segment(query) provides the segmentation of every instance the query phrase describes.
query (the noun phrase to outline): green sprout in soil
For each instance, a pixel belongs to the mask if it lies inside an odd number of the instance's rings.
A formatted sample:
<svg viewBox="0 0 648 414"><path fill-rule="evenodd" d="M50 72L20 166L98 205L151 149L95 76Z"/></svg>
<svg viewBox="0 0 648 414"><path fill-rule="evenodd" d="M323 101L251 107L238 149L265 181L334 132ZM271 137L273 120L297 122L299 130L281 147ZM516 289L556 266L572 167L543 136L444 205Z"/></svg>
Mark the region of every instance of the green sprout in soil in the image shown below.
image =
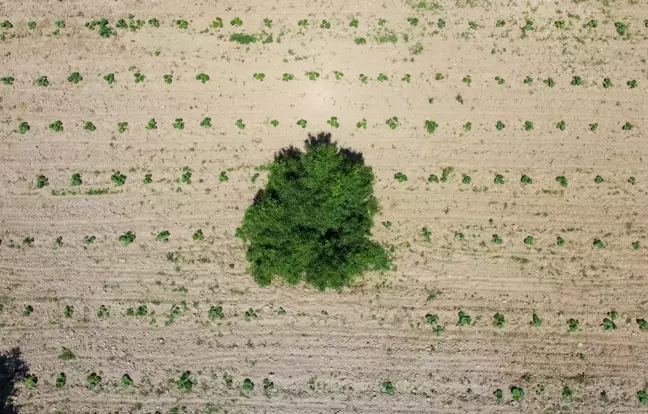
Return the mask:
<svg viewBox="0 0 648 414"><path fill-rule="evenodd" d="M628 87L632 89L633 88L637 88L639 84L637 80L636 82L634 79L627 82Z"/></svg>
<svg viewBox="0 0 648 414"><path fill-rule="evenodd" d="M532 321L530 322L531 326L538 327L542 325L542 322L540 318L536 312L534 312L532 316Z"/></svg>
<svg viewBox="0 0 648 414"><path fill-rule="evenodd" d="M437 22L437 25L439 29L442 29L446 27L446 23L444 19L440 18L439 18Z"/></svg>
<svg viewBox="0 0 648 414"><path fill-rule="evenodd" d="M221 17L216 17L211 24L211 28L218 29L220 29L224 27L223 21ZM270 21L270 26L266 26L268 27L271 27L272 21ZM264 23L267 20L269 19L264 19Z"/></svg>
<svg viewBox="0 0 648 414"><path fill-rule="evenodd" d="M356 128L361 129L366 129L367 127L367 123L366 119L362 119L362 120L357 122L356 124Z"/></svg>
<svg viewBox="0 0 648 414"><path fill-rule="evenodd" d="M129 316L133 316L140 317L148 315L148 310L147 305L143 304L142 304L137 307L137 309L132 308L128 308L126 311L126 315Z"/></svg>
<svg viewBox="0 0 648 414"><path fill-rule="evenodd" d="M574 86L581 86L582 84L582 78L579 76L574 76L571 82L571 85Z"/></svg>
<svg viewBox="0 0 648 414"><path fill-rule="evenodd" d="M74 307L70 305L66 305L63 313L66 318L70 318L73 316L74 312Z"/></svg>
<svg viewBox="0 0 648 414"><path fill-rule="evenodd" d="M99 27L99 35L104 38L108 38L111 36L116 36L117 34L113 28L109 26L109 21L104 18L99 19L101 20L86 22L85 26L94 31L95 27Z"/></svg>
<svg viewBox="0 0 648 414"><path fill-rule="evenodd" d="M555 180L562 186L566 188L568 187L568 179L564 176L557 176Z"/></svg>
<svg viewBox="0 0 648 414"><path fill-rule="evenodd" d="M503 403L504 401L504 397L502 389L496 389L493 394L495 397L498 403Z"/></svg>
<svg viewBox="0 0 648 414"><path fill-rule="evenodd" d="M632 176L628 178L627 182L632 185L635 185L636 183L636 178L633 176Z"/></svg>
<svg viewBox="0 0 648 414"><path fill-rule="evenodd" d="M471 75L467 75L461 80L469 86L471 85L472 81Z"/></svg>
<svg viewBox="0 0 648 414"><path fill-rule="evenodd" d="M548 78L543 81L543 83L544 83L548 86L552 88L555 86L555 82L552 78Z"/></svg>
<svg viewBox="0 0 648 414"><path fill-rule="evenodd" d="M648 322L647 320L642 318L643 319L636 319L637 324L639 325L639 329L644 331L648 331Z"/></svg>
<svg viewBox="0 0 648 414"><path fill-rule="evenodd" d="M603 87L606 89L608 89L612 87L613 86L611 81L610 78L604 78L603 83Z"/></svg>
<svg viewBox="0 0 648 414"><path fill-rule="evenodd" d="M437 323L439 319L438 315L428 314L425 315L426 323L432 325L438 324Z"/></svg>
<svg viewBox="0 0 648 414"><path fill-rule="evenodd" d="M327 120L327 125L328 123L331 127L338 128L339 128L338 118L334 116Z"/></svg>
<svg viewBox="0 0 648 414"><path fill-rule="evenodd" d="M447 182L450 176L453 172L454 171L453 167L444 167L443 171L442 169L442 174L440 180L440 181L444 183Z"/></svg>
<svg viewBox="0 0 648 414"><path fill-rule="evenodd" d="M16 80L13 77L9 76L5 77L0 78L0 82L1 82L5 85L13 85L14 80Z"/></svg>
<svg viewBox="0 0 648 414"><path fill-rule="evenodd" d="M251 393L254 389L254 384L249 378L245 378L243 382L242 387L243 392L247 393Z"/></svg>
<svg viewBox="0 0 648 414"><path fill-rule="evenodd" d="M439 72L435 74L435 80L443 80L445 77L446 76L442 73Z"/></svg>
<svg viewBox="0 0 648 414"><path fill-rule="evenodd" d="M603 242L599 239L597 238L595 239L594 240L593 245L598 248L601 249L605 248L605 246Z"/></svg>
<svg viewBox="0 0 648 414"><path fill-rule="evenodd" d="M38 175L36 179L36 188L39 189L43 188L44 187L49 186L48 178L43 175Z"/></svg>
<svg viewBox="0 0 648 414"><path fill-rule="evenodd" d="M560 131L565 131L566 129L566 124L564 120L562 120L556 124L556 128L562 130Z"/></svg>
<svg viewBox="0 0 648 414"><path fill-rule="evenodd" d="M196 75L196 80L198 80L202 82L204 85L210 79L209 75L208 75L204 73L200 73Z"/></svg>
<svg viewBox="0 0 648 414"><path fill-rule="evenodd" d="M63 246L63 238L62 236L58 236L55 241L55 247L59 248Z"/></svg>
<svg viewBox="0 0 648 414"><path fill-rule="evenodd" d="M628 131L632 130L634 126L631 123L627 122L622 126L622 130L627 131Z"/></svg>
<svg viewBox="0 0 648 414"><path fill-rule="evenodd" d="M387 81L389 79L388 76L383 73L380 73L377 78L378 81L380 82Z"/></svg>
<svg viewBox="0 0 648 414"><path fill-rule="evenodd" d="M208 317L213 320L220 319L224 319L224 314L223 310L221 306L211 306L208 312Z"/></svg>
<svg viewBox="0 0 648 414"><path fill-rule="evenodd" d="M309 24L307 19L302 19L298 21L298 27L307 27Z"/></svg>
<svg viewBox="0 0 648 414"><path fill-rule="evenodd" d="M528 76L526 76L526 78L524 80L524 84L529 85L533 84L534 79L532 77Z"/></svg>
<svg viewBox="0 0 648 414"><path fill-rule="evenodd" d="M274 384L270 379L266 378L263 381L263 386L264 394L269 397L272 392L274 389ZM284 308L279 308L282 309Z"/></svg>
<svg viewBox="0 0 648 414"><path fill-rule="evenodd" d="M409 83L411 82L411 75L409 74L405 74L403 78L401 80L406 82Z"/></svg>
<svg viewBox="0 0 648 414"><path fill-rule="evenodd" d="M182 301L180 305L173 305L170 311L169 317L165 322L165 326L168 326L175 322L183 313L187 311L187 306L185 301Z"/></svg>
<svg viewBox="0 0 648 414"><path fill-rule="evenodd" d="M503 314L499 313L495 313L493 317L493 326L497 327L498 328L503 328L505 325L505 318Z"/></svg>
<svg viewBox="0 0 648 414"><path fill-rule="evenodd" d="M503 244L503 241L499 235L495 234L493 234L492 237L492 242L495 244L499 245Z"/></svg>
<svg viewBox="0 0 648 414"><path fill-rule="evenodd" d="M505 181L504 178L504 176L500 174L496 174L494 180L494 184L503 185Z"/></svg>
<svg viewBox="0 0 648 414"><path fill-rule="evenodd" d="M156 18L152 18L148 20L148 24L152 26L152 27L159 28L160 26L160 21Z"/></svg>
<svg viewBox="0 0 648 414"><path fill-rule="evenodd" d="M273 20L272 20L268 18L264 18L263 22L265 27L270 28L272 28ZM222 23L221 21L221 26L219 27L222 27Z"/></svg>
<svg viewBox="0 0 648 414"><path fill-rule="evenodd" d="M620 22L615 22L614 24L617 32L619 35L623 35L626 33L628 26L628 24Z"/></svg>
<svg viewBox="0 0 648 414"><path fill-rule="evenodd" d="M504 78L500 77L501 76L497 76L496 75L495 80L498 84L499 85L503 85L505 82Z"/></svg>
<svg viewBox="0 0 648 414"><path fill-rule="evenodd" d="M219 175L219 182L226 182L230 179L229 178L226 171L221 171Z"/></svg>
<svg viewBox="0 0 648 414"><path fill-rule="evenodd" d="M182 391L187 391L187 392L191 391L194 385L194 381L191 375L190 371L185 371L178 380L174 381L178 389Z"/></svg>
<svg viewBox="0 0 648 414"><path fill-rule="evenodd" d="M63 347L61 352L59 355L59 359L63 361L68 361L76 359L76 355L69 348Z"/></svg>
<svg viewBox="0 0 648 414"><path fill-rule="evenodd" d="M167 84L171 84L173 81L173 76L169 74L165 74L164 76L163 74L163 81Z"/></svg>
<svg viewBox="0 0 648 414"><path fill-rule="evenodd" d="M107 307L106 306L102 304L102 306L101 304L97 313L97 317L102 318L107 317L109 316L109 312Z"/></svg>
<svg viewBox="0 0 648 414"><path fill-rule="evenodd" d="M115 173L111 175L111 181L116 184L114 185L120 186L125 184L127 178L128 177L120 173L120 171L116 171Z"/></svg>
<svg viewBox="0 0 648 414"><path fill-rule="evenodd" d="M634 250L639 250L641 247L641 245L639 241L638 240L633 242L632 241L632 246Z"/></svg>
<svg viewBox="0 0 648 414"><path fill-rule="evenodd" d="M430 233L428 228L427 227L423 227L422 229L422 233L424 237L424 240L429 243L431 242L431 233Z"/></svg>
<svg viewBox="0 0 648 414"><path fill-rule="evenodd" d="M78 84L79 82L83 80L83 78L80 74L79 72L74 72L66 79L71 83Z"/></svg>
<svg viewBox="0 0 648 414"><path fill-rule="evenodd" d="M462 311L461 310L458 314L459 319L457 323L458 326L470 325L472 324L472 320L470 316Z"/></svg>
<svg viewBox="0 0 648 414"><path fill-rule="evenodd" d="M200 126L206 128L211 128L212 126L211 122L211 118L210 117L206 117L200 122Z"/></svg>
<svg viewBox="0 0 648 414"><path fill-rule="evenodd" d="M23 314L25 316L29 316L33 313L34 309L31 305L27 305L24 307Z"/></svg>
<svg viewBox="0 0 648 414"><path fill-rule="evenodd" d="M496 128L499 132L500 131L505 128L505 124L504 124L500 121L498 120L496 124Z"/></svg>
<svg viewBox="0 0 648 414"><path fill-rule="evenodd" d="M568 325L568 331L571 332L575 332L579 330L579 322L577 319L571 318L570 318L567 323Z"/></svg>
<svg viewBox="0 0 648 414"><path fill-rule="evenodd" d="M269 285L275 275L291 284L296 284L303 280L321 290L328 288L341 289L358 276L368 270L384 270L392 267L388 254L380 245L369 239L373 215L378 211L378 203L373 194L374 176L372 170L364 165L364 160L360 154L337 146L329 134L321 134L307 138L305 152L290 146L276 154L274 162L269 165L268 182L265 189L259 190L253 203L245 213L243 224L237 233L247 247L247 258L251 265L250 273L260 285ZM335 210L329 210L335 204Z"/></svg>
<svg viewBox="0 0 648 414"><path fill-rule="evenodd" d="M157 123L155 119L150 119L145 127L145 129L150 130L157 129Z"/></svg>
<svg viewBox="0 0 648 414"><path fill-rule="evenodd" d="M13 28L13 25L10 21L6 20L2 21L4 22L0 22L0 28L4 28L9 29Z"/></svg>
<svg viewBox="0 0 648 414"><path fill-rule="evenodd" d="M439 125L437 122L430 120L426 120L425 123L425 127L427 131L429 134L433 134L436 130Z"/></svg>
<svg viewBox="0 0 648 414"><path fill-rule="evenodd" d="M647 405L648 403L648 396L647 389L645 388L641 390L640 389L637 393L637 395L639 402L643 405Z"/></svg>
<svg viewBox="0 0 648 414"><path fill-rule="evenodd" d="M392 223L389 221L386 221L382 222L383 226L388 230L390 230L392 226Z"/></svg>
<svg viewBox="0 0 648 414"><path fill-rule="evenodd" d="M122 386L127 387L132 385L133 383L133 381L129 374L125 374L121 377L121 381L120 382Z"/></svg>
<svg viewBox="0 0 648 414"><path fill-rule="evenodd" d="M394 174L394 179L395 179L399 182L406 182L408 179L407 175L406 175L401 172L398 172Z"/></svg>
<svg viewBox="0 0 648 414"><path fill-rule="evenodd" d="M554 25L557 29L561 29L565 28L565 24L564 20L556 20L558 21L554 21Z"/></svg>
<svg viewBox="0 0 648 414"><path fill-rule="evenodd" d="M479 27L479 23L475 21L469 21L469 27L473 30L477 30Z"/></svg>
<svg viewBox="0 0 648 414"><path fill-rule="evenodd" d="M600 184L604 182L604 180L602 176L598 175L597 175L594 180L594 181L596 184Z"/></svg>
<svg viewBox="0 0 648 414"><path fill-rule="evenodd" d="M520 181L523 184L532 184L533 182L532 178L526 175L522 175Z"/></svg>
<svg viewBox="0 0 648 414"><path fill-rule="evenodd" d="M524 32L535 30L534 21L532 20L526 19L525 24L526 25L522 28Z"/></svg>
<svg viewBox="0 0 648 414"><path fill-rule="evenodd" d="M317 72L311 71L307 72L305 74L308 78L308 79L312 81L316 81L320 76L321 75Z"/></svg>
<svg viewBox="0 0 648 414"><path fill-rule="evenodd" d="M270 121L270 123L273 127L277 127L279 125L279 121L275 119L274 119Z"/></svg>
<svg viewBox="0 0 648 414"><path fill-rule="evenodd" d="M338 71L334 71L334 75L336 79L337 80L341 80L344 76L344 74L342 72Z"/></svg>
<svg viewBox="0 0 648 414"><path fill-rule="evenodd" d="M24 239L23 240L22 244L26 246L32 246L34 242L34 238L32 237L28 237Z"/></svg>
<svg viewBox="0 0 648 414"><path fill-rule="evenodd" d="M64 387L66 383L66 374L62 372L57 375L57 376L55 384L55 387L60 389Z"/></svg>
<svg viewBox="0 0 648 414"><path fill-rule="evenodd" d="M331 28L331 24L326 20L322 20L320 24L320 28L323 29L329 29Z"/></svg>
<svg viewBox="0 0 648 414"><path fill-rule="evenodd" d="M119 133L123 133L127 130L128 124L128 122L124 122L126 121L122 122L118 122L117 125L117 130Z"/></svg>
<svg viewBox="0 0 648 414"><path fill-rule="evenodd" d="M510 389L511 394L514 401L518 401L522 399L525 395L525 393L523 389L519 387L515 386L511 386Z"/></svg>
<svg viewBox="0 0 648 414"><path fill-rule="evenodd" d="M359 26L359 22L357 18L354 18L350 21L349 26L352 27L358 28Z"/></svg>
<svg viewBox="0 0 648 414"><path fill-rule="evenodd" d="M245 129L246 125L243 121L242 119L238 119L235 124L239 129Z"/></svg>
<svg viewBox="0 0 648 414"><path fill-rule="evenodd" d="M159 241L167 242L169 241L170 233L168 230L164 230L164 231L159 232L156 237L156 240Z"/></svg>
<svg viewBox="0 0 648 414"><path fill-rule="evenodd" d="M359 38L355 38L354 42L358 45L366 45L366 39L362 37L357 37Z"/></svg>
<svg viewBox="0 0 648 414"><path fill-rule="evenodd" d="M455 232L454 239L456 241L463 241L465 238L464 234L460 232L456 233Z"/></svg>
<svg viewBox="0 0 648 414"><path fill-rule="evenodd" d="M590 129L590 131L595 132L598 128L598 123L593 123L589 125Z"/></svg>
<svg viewBox="0 0 648 414"><path fill-rule="evenodd" d="M294 80L294 75L289 73L284 73L282 77L282 80L286 82L289 81Z"/></svg>
<svg viewBox="0 0 648 414"><path fill-rule="evenodd" d="M56 120L56 121L49 125L49 129L55 132L62 132L64 129L63 124L60 120Z"/></svg>
<svg viewBox="0 0 648 414"><path fill-rule="evenodd" d="M129 231L119 236L118 241L122 243L125 246L129 245L135 241L136 237L135 233L131 231Z"/></svg>
<svg viewBox="0 0 648 414"><path fill-rule="evenodd" d="M383 393L387 394L388 395L393 395L394 391L394 386L392 382L390 381L386 381L381 384L383 389Z"/></svg>
<svg viewBox="0 0 648 414"><path fill-rule="evenodd" d="M29 389L33 389L37 387L38 380L37 376L34 374L30 374L25 377L24 381L25 387ZM3 404L4 406L4 402L3 400Z"/></svg>
<svg viewBox="0 0 648 414"><path fill-rule="evenodd" d="M189 22L185 20L176 20L175 23L179 29L187 29L189 25Z"/></svg>
<svg viewBox="0 0 648 414"><path fill-rule="evenodd" d="M524 244L529 246L533 245L533 244L535 240L533 236L527 236L524 240Z"/></svg>
<svg viewBox="0 0 648 414"><path fill-rule="evenodd" d="M556 241L557 246L559 247L563 247L565 243L565 239L559 236L557 236Z"/></svg>
<svg viewBox="0 0 648 414"><path fill-rule="evenodd" d="M303 119L299 119L296 124L299 126L300 126L305 129L307 125L307 120Z"/></svg>
<svg viewBox="0 0 648 414"><path fill-rule="evenodd" d="M244 314L244 319L247 321L249 321L253 319L258 319L258 316L255 310L251 308L249 308Z"/></svg>
<svg viewBox="0 0 648 414"><path fill-rule="evenodd" d="M136 72L135 74L134 72L135 83L139 83L144 81L145 79L145 75L141 74L140 72Z"/></svg>
<svg viewBox="0 0 648 414"><path fill-rule="evenodd" d="M602 326L604 331L616 330L617 327L614 321L617 317L618 316L616 312L613 311L608 313L608 317L604 318L601 326Z"/></svg>
<svg viewBox="0 0 648 414"><path fill-rule="evenodd" d="M175 129L183 130L185 125L184 120L181 118L176 118L172 125L173 125L174 130Z"/></svg>
<svg viewBox="0 0 648 414"><path fill-rule="evenodd" d="M193 237L192 237L194 241L201 241L204 239L204 235L202 230L200 229L195 232L194 231Z"/></svg>
<svg viewBox="0 0 648 414"><path fill-rule="evenodd" d="M230 41L236 42L240 44L245 44L256 43L257 39L254 35L251 35L243 33L234 33L230 35Z"/></svg>
<svg viewBox="0 0 648 414"><path fill-rule="evenodd" d="M88 388L92 390L93 390L101 383L102 379L100 376L93 372L87 378Z"/></svg>
<svg viewBox="0 0 648 414"><path fill-rule="evenodd" d="M433 183L439 183L439 179L437 175L433 174L430 174L429 178L428 176L428 182Z"/></svg>
<svg viewBox="0 0 648 414"><path fill-rule="evenodd" d="M467 131L471 131L472 127L472 123L471 122L467 122L467 123L463 125L464 130Z"/></svg>
<svg viewBox="0 0 648 414"><path fill-rule="evenodd" d="M146 173L144 178L143 181L144 184L149 184L153 182L152 178L152 174L148 173Z"/></svg>
<svg viewBox="0 0 648 414"><path fill-rule="evenodd" d="M462 177L462 183L465 184L471 184L471 177L469 175L463 174Z"/></svg>
<svg viewBox="0 0 648 414"><path fill-rule="evenodd" d="M562 397L563 401L568 402L568 403L573 401L573 392L569 387L565 385L563 388L562 393Z"/></svg>
<svg viewBox="0 0 648 414"><path fill-rule="evenodd" d="M360 81L364 84L366 84L368 80L368 77L366 75L362 74L360 74L359 77Z"/></svg>
<svg viewBox="0 0 648 414"><path fill-rule="evenodd" d="M84 236L84 244L87 246L89 246L93 244L96 240L96 236L92 235L90 236Z"/></svg>
<svg viewBox="0 0 648 414"><path fill-rule="evenodd" d="M591 19L584 25L584 27L591 28L596 28L598 25L597 20Z"/></svg>
<svg viewBox="0 0 648 414"><path fill-rule="evenodd" d="M399 126L399 122L398 118L394 116L395 117L388 118L385 123L393 130L394 130Z"/></svg>
<svg viewBox="0 0 648 414"><path fill-rule="evenodd" d="M92 132L96 131L96 128L94 124L90 121L86 121L84 124L84 125L83 129L88 131Z"/></svg>
<svg viewBox="0 0 648 414"><path fill-rule="evenodd" d="M265 74L263 73L254 73L253 76L253 78L257 80L262 81L265 79Z"/></svg>

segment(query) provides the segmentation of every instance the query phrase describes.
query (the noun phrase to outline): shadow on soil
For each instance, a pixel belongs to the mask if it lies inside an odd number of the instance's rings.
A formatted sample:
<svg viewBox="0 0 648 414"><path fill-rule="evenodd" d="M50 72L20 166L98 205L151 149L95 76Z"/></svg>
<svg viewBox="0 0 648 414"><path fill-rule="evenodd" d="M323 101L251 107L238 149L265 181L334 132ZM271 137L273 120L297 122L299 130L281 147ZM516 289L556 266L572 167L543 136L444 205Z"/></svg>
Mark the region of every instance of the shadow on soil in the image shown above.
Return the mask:
<svg viewBox="0 0 648 414"><path fill-rule="evenodd" d="M12 404L12 398L15 394L15 384L23 381L29 371L28 365L23 359L19 348L14 348L6 352L0 354L0 414L17 414L18 410Z"/></svg>

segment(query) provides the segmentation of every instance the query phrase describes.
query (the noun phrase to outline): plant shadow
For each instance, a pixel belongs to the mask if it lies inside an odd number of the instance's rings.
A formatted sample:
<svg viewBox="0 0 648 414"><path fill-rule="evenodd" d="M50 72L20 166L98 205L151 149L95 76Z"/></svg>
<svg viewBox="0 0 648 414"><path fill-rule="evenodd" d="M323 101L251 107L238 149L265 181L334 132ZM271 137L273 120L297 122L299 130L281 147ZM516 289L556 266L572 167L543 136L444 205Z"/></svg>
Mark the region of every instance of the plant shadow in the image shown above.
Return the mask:
<svg viewBox="0 0 648 414"><path fill-rule="evenodd" d="M19 348L14 348L6 352L0 354L0 414L18 414L17 408L13 406L12 399L16 391L15 384L23 381L29 372L29 368L27 364L24 360L21 352Z"/></svg>

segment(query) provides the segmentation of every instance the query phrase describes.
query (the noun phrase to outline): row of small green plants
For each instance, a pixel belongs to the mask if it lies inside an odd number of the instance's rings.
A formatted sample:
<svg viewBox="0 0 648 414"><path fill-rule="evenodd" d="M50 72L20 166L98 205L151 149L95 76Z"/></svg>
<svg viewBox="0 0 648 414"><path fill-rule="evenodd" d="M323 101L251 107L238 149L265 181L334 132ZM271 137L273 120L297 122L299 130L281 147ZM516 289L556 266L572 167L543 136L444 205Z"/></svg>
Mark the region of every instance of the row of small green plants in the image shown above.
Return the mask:
<svg viewBox="0 0 648 414"><path fill-rule="evenodd" d="M379 82L386 82L392 79L400 79L402 82L411 83L412 77L408 72L402 76L391 77L384 73L380 73L376 76L375 80ZM135 66L131 66L129 70L133 75L133 83L139 83L145 82L147 76ZM47 75L41 75L33 81L34 85L45 87L49 87L51 83ZM72 72L67 79L69 83L78 84L85 79L80 72ZM118 77L113 72L103 75L103 80L110 85L117 83ZM13 85L16 79L13 75L3 75L0 79L0 83L9 86ZM315 71L306 71L303 76L311 81L316 81L321 77L319 72ZM195 79L205 85L211 79L209 75L201 72L195 75ZM276 79L286 82L289 82L297 79L294 73L284 73ZM613 88L614 84L610 77L604 77L600 84L604 89ZM575 87L584 85L583 79L579 76L573 76L570 85ZM555 87L557 83L553 78L549 77L542 80L542 83L551 88ZM635 79L630 79L625 82L626 86L631 89L638 88L639 82ZM358 75L358 79L363 85L374 79L363 73ZM175 77L171 74L163 74L161 80L167 84L172 84ZM266 77L265 73L259 72L254 72L251 77L258 81L264 81ZM466 75L461 79L464 84L471 86L473 82L472 75ZM449 75L439 72L434 75L434 79L438 81L446 79ZM342 80L345 76L343 72L339 71L333 71L332 73L336 80ZM505 79L500 76L496 76L493 82L498 85L506 85ZM530 76L526 76L523 81L524 84L529 85L535 84L536 80Z"/></svg>
<svg viewBox="0 0 648 414"><path fill-rule="evenodd" d="M434 134L440 126L436 121L432 120L426 119L422 126L428 134ZM59 133L65 131L64 123L60 120L56 120L47 126L50 131ZM395 130L401 126L401 120L396 116L388 118L383 122L391 129ZM126 133L130 128L129 121L121 121L116 123L115 130L121 134ZM32 127L28 122L24 121L20 123L15 131L20 134L26 134L31 131ZM185 129L186 123L183 118L175 118L171 124L174 129L181 130ZM91 133L98 130L93 121L85 120L82 127L86 131ZM144 127L145 130L157 130L159 126L158 122L155 118L151 118ZM341 124L337 116L332 116L325 122L332 128L339 128ZM527 120L520 126L520 130L531 131L536 127L533 121ZM198 125L204 128L212 128L212 117L205 117ZM369 124L365 117L355 123L356 129L367 129ZM567 131L567 123L563 120L554 123L555 128L561 131ZM632 131L635 127L635 125L627 121L618 128L623 131ZM293 124L305 129L308 125L308 120L300 118ZM504 130L507 126L501 119L494 124L494 128L498 131ZM232 124L240 129L245 129L247 125L243 119L238 119ZM462 125L463 129L466 133L473 130L473 125L470 121ZM598 122L591 122L588 128L591 132L596 132L599 127ZM281 124L278 119L273 119L266 122L273 127L277 127Z"/></svg>

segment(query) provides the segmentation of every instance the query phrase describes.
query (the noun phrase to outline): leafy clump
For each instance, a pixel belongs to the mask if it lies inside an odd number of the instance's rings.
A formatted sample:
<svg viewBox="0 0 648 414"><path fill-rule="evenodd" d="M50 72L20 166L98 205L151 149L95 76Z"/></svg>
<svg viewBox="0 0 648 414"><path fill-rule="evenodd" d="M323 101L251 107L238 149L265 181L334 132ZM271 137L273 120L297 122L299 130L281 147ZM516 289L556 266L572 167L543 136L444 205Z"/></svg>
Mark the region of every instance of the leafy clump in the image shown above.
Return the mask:
<svg viewBox="0 0 648 414"><path fill-rule="evenodd" d="M296 124L300 126L304 129L306 128L307 124L307 120L303 119L299 119Z"/></svg>
<svg viewBox="0 0 648 414"><path fill-rule="evenodd" d="M62 121L58 120L56 120L56 121L49 125L49 129L55 132L62 132L64 129Z"/></svg>
<svg viewBox="0 0 648 414"><path fill-rule="evenodd" d="M523 184L532 184L533 182L532 178L526 175L522 175L521 178L520 182Z"/></svg>
<svg viewBox="0 0 648 414"><path fill-rule="evenodd" d="M395 117L388 118L385 123L393 130L397 128L399 126L399 122L398 118L394 116Z"/></svg>
<svg viewBox="0 0 648 414"><path fill-rule="evenodd" d="M408 179L407 175L406 175L401 172L398 172L394 174L394 179L395 179L399 182L406 182Z"/></svg>
<svg viewBox="0 0 648 414"><path fill-rule="evenodd" d="M83 78L80 74L79 72L74 72L66 79L71 83L78 84L79 82L83 80Z"/></svg>
<svg viewBox="0 0 648 414"><path fill-rule="evenodd" d="M36 188L40 189L44 187L49 186L48 178L43 175L38 175L36 179Z"/></svg>
<svg viewBox="0 0 648 414"><path fill-rule="evenodd" d="M247 393L251 393L254 389L254 383L248 378L244 379L242 389L242 390Z"/></svg>
<svg viewBox="0 0 648 414"><path fill-rule="evenodd" d="M210 79L209 75L208 75L204 73L200 73L196 75L196 80L198 80L202 82L204 85Z"/></svg>
<svg viewBox="0 0 648 414"><path fill-rule="evenodd" d="M224 314L223 309L221 306L211 306L208 312L208 317L213 320L219 319L223 319L224 318Z"/></svg>
<svg viewBox="0 0 648 414"><path fill-rule="evenodd" d="M496 174L494 178L494 184L503 185L505 182L504 176L501 174Z"/></svg>
<svg viewBox="0 0 648 414"><path fill-rule="evenodd" d="M511 386L510 389L511 394L514 401L518 401L522 399L525 395L525 393L523 389L519 387L515 386Z"/></svg>
<svg viewBox="0 0 648 414"><path fill-rule="evenodd" d="M600 249L606 248L605 247L605 245L601 239L595 238L593 244L596 247Z"/></svg>
<svg viewBox="0 0 648 414"><path fill-rule="evenodd" d="M236 127L240 129L245 129L246 125L243 121L242 119L238 119L235 123Z"/></svg>
<svg viewBox="0 0 648 414"><path fill-rule="evenodd" d="M328 123L331 127L338 128L339 128L339 125L338 118L334 116L333 116L328 120L327 121L327 125Z"/></svg>
<svg viewBox="0 0 648 414"><path fill-rule="evenodd" d="M13 85L14 80L16 80L13 77L9 76L5 77L0 78L0 82L4 84L5 85Z"/></svg>
<svg viewBox="0 0 648 414"><path fill-rule="evenodd" d="M577 319L571 318L570 318L567 323L568 325L568 331L571 332L575 332L579 330L579 322Z"/></svg>
<svg viewBox="0 0 648 414"><path fill-rule="evenodd" d="M210 117L206 117L200 122L200 126L206 128L211 128L212 126L211 122L211 118Z"/></svg>
<svg viewBox="0 0 648 414"><path fill-rule="evenodd" d="M148 315L148 308L146 304L140 304L136 309L134 308L127 308L126 313L127 316L134 316L139 317Z"/></svg>
<svg viewBox="0 0 648 414"><path fill-rule="evenodd" d="M127 130L128 124L128 122L124 122L126 121L122 122L118 122L117 125L117 130L119 133L123 133Z"/></svg>
<svg viewBox="0 0 648 414"><path fill-rule="evenodd" d="M168 230L163 230L156 235L156 240L158 241L167 242L169 241L170 233Z"/></svg>
<svg viewBox="0 0 648 414"><path fill-rule="evenodd" d="M459 326L469 325L472 324L472 320L470 316L462 311L461 310L458 314L459 319L457 323L458 327Z"/></svg>
<svg viewBox="0 0 648 414"><path fill-rule="evenodd" d="M178 118L174 120L173 124L172 124L174 129L176 129L183 130L185 125L183 118Z"/></svg>
<svg viewBox="0 0 648 414"><path fill-rule="evenodd" d="M41 77L37 78L35 82L38 86L45 87L49 86L49 84L50 84L48 79L47 76L39 76Z"/></svg>
<svg viewBox="0 0 648 414"><path fill-rule="evenodd" d="M68 361L76 359L76 355L69 349L65 347L63 347L61 352L59 355L59 359L63 361Z"/></svg>
<svg viewBox="0 0 648 414"><path fill-rule="evenodd" d="M131 231L128 231L120 236L118 239L119 243L120 242L125 246L129 245L135 241L136 237L135 233Z"/></svg>
<svg viewBox="0 0 648 414"><path fill-rule="evenodd" d="M386 381L382 383L383 390L383 394L384 393L388 395L393 395L394 391L394 386L392 382L390 381Z"/></svg>
<svg viewBox="0 0 648 414"><path fill-rule="evenodd" d="M562 186L566 188L568 187L568 179L564 176L557 176L555 180Z"/></svg>
<svg viewBox="0 0 648 414"><path fill-rule="evenodd" d="M57 375L55 385L56 388L62 388L65 386L66 382L66 374L62 372Z"/></svg>
<svg viewBox="0 0 648 414"><path fill-rule="evenodd" d="M362 155L351 150L338 147L337 143L331 141L331 134L321 134L307 138L305 151L292 147L285 148L276 154L274 160L269 166L268 182L266 188L259 191L245 214L242 226L237 232L247 246L247 258L250 263L250 272L260 285L269 285L275 275L293 285L303 280L321 290L328 288L339 289L350 283L357 276L368 270L385 270L392 267L387 253L379 244L369 239L374 214L378 212L378 202L373 193L374 176L371 168L365 165Z"/></svg>
<svg viewBox="0 0 648 414"><path fill-rule="evenodd" d="M21 134L24 134L30 130L31 129L28 123L26 122L21 122L19 125L17 132Z"/></svg>
<svg viewBox="0 0 648 414"><path fill-rule="evenodd" d="M129 374L124 374L121 378L121 382L120 380L121 385L125 387L129 386L133 384L133 381Z"/></svg>
<svg viewBox="0 0 648 414"><path fill-rule="evenodd" d="M120 171L116 171L115 173L111 175L111 181L116 184L114 185L120 186L125 184L127 178L128 177L123 174L120 173Z"/></svg>
<svg viewBox="0 0 648 414"><path fill-rule="evenodd" d="M236 42L240 44L247 44L254 43L258 40L257 39L254 35L251 35L243 33L234 33L230 35L230 41Z"/></svg>
<svg viewBox="0 0 648 414"><path fill-rule="evenodd" d="M38 377L34 374L30 374L25 377L24 381L25 387L29 389L33 389L36 388L38 381ZM3 404L4 406L4 401Z"/></svg>
<svg viewBox="0 0 648 414"><path fill-rule="evenodd" d="M191 391L194 385L194 381L192 377L190 371L185 371L178 380L174 381L178 389L182 391Z"/></svg>
<svg viewBox="0 0 648 414"><path fill-rule="evenodd" d="M536 312L534 312L532 316L532 320L530 323L532 326L537 327L541 326L542 324L542 322L540 318Z"/></svg>
<svg viewBox="0 0 648 414"><path fill-rule="evenodd" d="M88 388L92 390L93 390L101 383L102 379L100 376L93 372L87 378Z"/></svg>
<svg viewBox="0 0 648 414"><path fill-rule="evenodd" d="M192 237L194 241L201 241L204 239L204 235L202 229L198 229L193 235Z"/></svg>
<svg viewBox="0 0 648 414"><path fill-rule="evenodd" d="M425 127L427 131L429 134L433 134L436 130L439 125L437 122L429 120L426 120L425 123Z"/></svg>

